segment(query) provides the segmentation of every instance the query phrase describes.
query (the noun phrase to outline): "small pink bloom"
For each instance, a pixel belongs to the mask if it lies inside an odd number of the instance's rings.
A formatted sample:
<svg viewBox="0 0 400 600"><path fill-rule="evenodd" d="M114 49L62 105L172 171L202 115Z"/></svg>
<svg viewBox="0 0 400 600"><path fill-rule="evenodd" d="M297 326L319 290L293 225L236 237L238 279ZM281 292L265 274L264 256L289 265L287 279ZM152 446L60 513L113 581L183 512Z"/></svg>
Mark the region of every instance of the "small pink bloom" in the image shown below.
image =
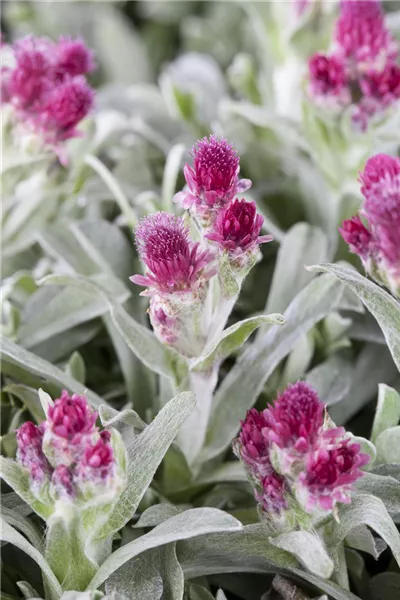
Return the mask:
<svg viewBox="0 0 400 600"><path fill-rule="evenodd" d="M55 88L48 96L44 111L46 128L55 133L57 139L63 140L76 135L75 128L83 118L85 118L93 107L94 93L83 77L74 77L76 78L66 80Z"/></svg>
<svg viewBox="0 0 400 600"><path fill-rule="evenodd" d="M251 184L250 180L238 180L239 166L239 158L235 150L224 138L218 139L214 134L209 137L199 140L193 148L194 168L186 164L184 168L184 173L188 188L187 192L181 192L175 196L175 201L181 201L184 208L188 208L193 205L202 212L212 209L218 209L228 203L236 194L241 193L250 188Z"/></svg>
<svg viewBox="0 0 400 600"><path fill-rule="evenodd" d="M389 227L400 226L400 158L382 154L378 154L368 160L364 172L360 175L360 179L363 184L361 190L365 197L365 202L363 206L363 212L367 217L371 225L384 225Z"/></svg>
<svg viewBox="0 0 400 600"><path fill-rule="evenodd" d="M360 81L360 87L365 100L375 101L377 106L376 111L385 109L400 99L400 66L394 63L388 63L382 71L372 71L367 73Z"/></svg>
<svg viewBox="0 0 400 600"><path fill-rule="evenodd" d="M77 467L78 476L78 480L83 481L88 481L92 483L104 483L108 477L113 476L115 468L115 463L113 450L110 443L110 434L107 430L100 432L100 438L94 445L88 444L85 449L81 460Z"/></svg>
<svg viewBox="0 0 400 600"><path fill-rule="evenodd" d="M355 216L350 219L343 221L341 228L338 229L344 240L349 246L350 252L356 254L365 261L370 255L374 245L372 233L364 225L359 216Z"/></svg>
<svg viewBox="0 0 400 600"><path fill-rule="evenodd" d="M367 454L360 452L360 445L348 438L342 440L335 445L326 447L322 445L309 455L305 472L300 473L298 496L308 511L317 508L328 511L333 509L337 502L350 503L351 485L364 474L360 469L368 463L370 458Z"/></svg>
<svg viewBox="0 0 400 600"><path fill-rule="evenodd" d="M69 443L73 445L81 443L82 436L86 434L92 434L96 432L95 424L97 417L97 413L91 409L85 397L75 394L71 395L64 389L60 398L55 400L54 405L49 408L47 421L47 425L50 431L59 437L66 439Z"/></svg>
<svg viewBox="0 0 400 600"><path fill-rule="evenodd" d="M309 61L308 67L309 71L309 81L310 93L312 97L317 100L326 103L335 103L339 105L344 106L351 102L351 94L348 85L348 79L345 64L342 57L336 56L330 56L320 53L315 53Z"/></svg>
<svg viewBox="0 0 400 600"><path fill-rule="evenodd" d="M73 499L76 494L75 486L73 480L73 475L72 470L65 465L58 465L55 469L52 476L51 480L51 484L56 498Z"/></svg>
<svg viewBox="0 0 400 600"><path fill-rule="evenodd" d="M136 275L130 278L132 282L149 288L149 295L157 291L163 293L179 293L192 291L201 280L206 280L216 273L212 265L213 255L210 251L201 249L198 243L194 243L189 240L189 230L185 226L182 218L163 212L158 212L142 219L136 230L136 242L139 253L148 270L146 276Z"/></svg>
<svg viewBox="0 0 400 600"><path fill-rule="evenodd" d="M315 443L321 431L323 423L324 404L319 399L317 394L307 383L300 381L295 384L288 386L284 392L278 397L273 406L266 409L264 413L268 428L263 432L269 439L283 449L293 448L298 453L307 453Z"/></svg>
<svg viewBox="0 0 400 600"><path fill-rule="evenodd" d="M17 431L16 437L17 439L17 460L21 466L25 468L29 473L31 481L34 486L42 486L44 482L48 479L52 472L52 468L42 450L43 434L43 428L36 426L33 422L27 421Z"/></svg>
<svg viewBox="0 0 400 600"><path fill-rule="evenodd" d="M263 412L259 412L254 408L247 412L246 419L241 422L241 428L239 436L235 442L235 449L241 459L249 468L252 473L258 477L262 478L270 474L273 470L269 456L270 442L262 433L267 426L266 420Z"/></svg>
<svg viewBox="0 0 400 600"><path fill-rule="evenodd" d="M222 247L230 252L234 252L238 250L244 251L253 249L262 243L268 242L272 240L272 236L259 236L263 222L263 217L257 213L255 202L248 202L244 199L235 199L227 208L219 213L213 230L205 236L208 239L216 242Z"/></svg>
<svg viewBox="0 0 400 600"><path fill-rule="evenodd" d="M62 77L66 75L74 76L87 74L93 71L95 67L94 58L94 54L86 45L83 40L66 37L67 38L59 38L56 49L56 62L55 67L57 75Z"/></svg>
<svg viewBox="0 0 400 600"><path fill-rule="evenodd" d="M10 97L17 108L27 110L31 110L38 109L42 104L44 99L44 95L48 90L51 84L48 77L50 67L49 54L51 43L47 40L41 38L27 37L15 43L13 47L16 64L15 68L11 71L8 88Z"/></svg>
<svg viewBox="0 0 400 600"><path fill-rule="evenodd" d="M398 51L397 44L386 27L384 20L384 15L380 2L373 0L351 0L341 2L341 14L336 24L335 37L339 50L350 63L353 70L361 72L373 68L382 69L388 59L395 59Z"/></svg>

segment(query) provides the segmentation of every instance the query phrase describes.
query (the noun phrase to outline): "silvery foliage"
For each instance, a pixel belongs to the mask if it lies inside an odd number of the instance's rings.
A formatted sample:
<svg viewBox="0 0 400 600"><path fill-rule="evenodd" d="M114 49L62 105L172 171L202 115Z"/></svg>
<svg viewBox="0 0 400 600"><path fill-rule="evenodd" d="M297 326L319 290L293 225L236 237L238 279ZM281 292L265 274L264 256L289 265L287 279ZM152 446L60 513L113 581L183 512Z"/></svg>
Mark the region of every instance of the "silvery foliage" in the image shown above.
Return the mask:
<svg viewBox="0 0 400 600"><path fill-rule="evenodd" d="M361 203L356 174L366 157L377 151L396 152L399 111L365 137L353 134L346 114L339 120L316 112L300 92L306 57L328 45L335 3L320 3L297 19L280 3L206 3L200 15L189 2L142 2L134 8L149 27L136 30L114 3L36 4L25 11L13 2L6 6L5 21L14 34L56 35L80 32L96 50L101 69L96 113L85 124L84 136L72 141L69 169L61 169L51 155L28 157L5 145L3 166L2 401L2 477L8 485L3 496L3 589L5 598L171 600L225 599L233 592L242 599L268 597L272 574L279 574L273 588L284 598L296 588L299 598L327 597L339 600L397 598L400 588L400 537L397 526L400 521L400 306L390 295L355 270L353 258L340 247L336 226ZM158 210L176 211L171 196L182 184L181 168L194 139L212 131L222 134L235 144L241 156L242 172L254 182L246 197L256 200L275 241L245 281L225 331L204 354L189 362L159 343L148 327L145 303L127 279L140 268L131 233L140 216ZM230 445L248 408L265 406L286 384L304 378L316 388L337 426L359 417L362 432L367 432L370 402L377 399L370 440L360 440L373 459L355 487L352 503L309 531L295 531L276 536L259 524L253 497L241 465L231 459ZM57 529L46 529L45 517L31 499L26 480L11 460L16 451L15 429L28 418L41 423L45 414L37 391L40 387L55 398L63 388L84 394L99 413L103 426L117 428L127 449L129 474L127 488L96 538L76 541L72 523L66 522L63 537ZM195 402L193 381L205 383L211 370L219 371L219 382L206 389L209 403ZM393 558L390 569L371 576L366 555L378 560L383 551ZM180 34L179 57L173 58L171 31ZM391 13L390 23L398 35L398 13ZM65 572L65 564L73 565L66 579L55 574ZM282 313L284 319L268 320L270 313Z"/></svg>

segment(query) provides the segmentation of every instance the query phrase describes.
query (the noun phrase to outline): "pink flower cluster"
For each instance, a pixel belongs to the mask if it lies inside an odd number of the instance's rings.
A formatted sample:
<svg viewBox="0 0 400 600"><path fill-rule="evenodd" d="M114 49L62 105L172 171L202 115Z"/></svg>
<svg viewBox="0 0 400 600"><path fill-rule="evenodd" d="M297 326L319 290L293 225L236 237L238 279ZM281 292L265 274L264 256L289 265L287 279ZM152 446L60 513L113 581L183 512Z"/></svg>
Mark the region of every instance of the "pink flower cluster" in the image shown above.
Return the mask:
<svg viewBox="0 0 400 600"><path fill-rule="evenodd" d="M150 318L155 331L163 343L178 345L178 336L186 335L186 346L191 343L188 337L191 327L183 323L183 302L200 304L205 301L208 280L217 274L216 259L225 252L236 268L241 269L252 265L260 244L270 241L273 237L260 235L263 219L257 212L255 203L236 198L236 194L249 188L252 183L248 180L238 180L239 158L231 145L225 140L212 135L198 141L193 150L194 168L186 164L184 170L188 189L175 195L175 199L181 202L184 208L189 208L201 234L201 242L193 241L183 218L161 212L142 218L136 230L136 243L139 254L146 266L146 275L132 275L131 281L148 289L141 294L150 296ZM192 310L185 315L185 322L190 321ZM182 338L179 346L182 351Z"/></svg>
<svg viewBox="0 0 400 600"><path fill-rule="evenodd" d="M366 129L371 118L380 115L400 99L400 71L398 46L385 24L384 15L380 2L376 0L342 0L340 14L335 26L335 45L332 54L317 53L309 60L309 93L315 102L325 107L345 108L351 106L353 123L362 130Z"/></svg>
<svg viewBox="0 0 400 600"><path fill-rule="evenodd" d="M364 201L359 214L343 222L339 231L352 252L360 257L367 272L381 284L385 285L395 294L400 295L400 158L382 154L378 154L367 161L364 171L360 174L361 190L364 197Z"/></svg>
<svg viewBox="0 0 400 600"><path fill-rule="evenodd" d="M93 53L87 48L83 41L69 38L60 38L56 43L46 38L37 38L30 36L15 42L9 49L14 56L14 67L2 67L2 93L1 102L12 106L15 111L15 117L17 121L40 135L45 143L57 149L60 143L79 134L76 128L82 119L89 113L93 106L94 93L86 80L86 75L94 69Z"/></svg>
<svg viewBox="0 0 400 600"><path fill-rule="evenodd" d="M29 474L32 490L38 494L49 484L52 498L74 499L84 493L85 485L106 487L114 477L115 469L114 453L110 441L110 434L107 430L99 432L96 426L97 413L90 408L84 396L74 394L70 396L64 389L60 398L55 400L53 405L49 409L46 421L37 426L31 422L26 422L17 430L17 461Z"/></svg>
<svg viewBox="0 0 400 600"><path fill-rule="evenodd" d="M260 412L251 408L242 424L239 436L233 443L234 452L243 461L255 491L255 496L263 513L272 519L290 509L296 499L306 512L331 511L337 502L350 503L351 486L362 474L361 468L369 462L369 455L360 452L360 445L350 440L343 428L325 428L324 423L324 406L313 389L307 384L301 381L288 387L275 401L273 405Z"/></svg>

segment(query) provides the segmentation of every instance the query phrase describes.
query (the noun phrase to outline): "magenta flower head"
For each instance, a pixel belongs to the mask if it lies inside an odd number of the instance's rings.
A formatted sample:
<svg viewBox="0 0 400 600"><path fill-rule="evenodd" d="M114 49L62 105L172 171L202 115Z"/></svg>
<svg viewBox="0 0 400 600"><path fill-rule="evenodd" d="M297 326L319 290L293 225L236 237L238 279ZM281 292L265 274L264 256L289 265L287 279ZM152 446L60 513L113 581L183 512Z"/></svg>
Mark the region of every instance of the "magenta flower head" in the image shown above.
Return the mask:
<svg viewBox="0 0 400 600"><path fill-rule="evenodd" d="M307 383L300 381L287 387L285 391L279 396L273 405L264 411L265 418L268 425L268 436L271 442L275 443L280 449L292 449L297 453L303 454L308 451L315 443L321 431L324 417L324 405L319 399L317 394Z"/></svg>
<svg viewBox="0 0 400 600"><path fill-rule="evenodd" d="M11 72L8 87L9 98L18 109L29 110L36 109L42 105L44 95L50 87L50 83L48 76L50 65L49 53L52 45L48 40L41 38L36 38L29 36L16 42L13 47L16 64L15 68Z"/></svg>
<svg viewBox="0 0 400 600"><path fill-rule="evenodd" d="M235 454L243 463L250 482L254 489L254 496L258 504L262 519L268 521L269 525L274 529L282 531L286 529L288 524L291 520L288 511L288 501L290 494L290 488L285 478L275 471L270 459L270 443L267 433L267 422L265 418L265 411L260 412L253 408L247 412L246 419L241 422L241 428L238 438L233 441L233 450Z"/></svg>
<svg viewBox="0 0 400 600"><path fill-rule="evenodd" d="M94 58L94 53L88 48L83 40L79 39L74 40L73 38L65 37L58 40L56 51L56 72L58 77L63 77L67 75L71 76L84 75L93 71L95 67Z"/></svg>
<svg viewBox="0 0 400 600"><path fill-rule="evenodd" d="M227 208L219 213L214 230L204 236L209 240L217 242L220 246L229 252L237 253L249 250L253 250L261 244L273 240L272 236L259 236L264 219L257 211L255 202L248 202L244 199L235 199Z"/></svg>
<svg viewBox="0 0 400 600"><path fill-rule="evenodd" d="M247 412L246 419L241 422L241 429L238 437L234 442L233 448L235 453L243 462L251 473L258 479L264 477L273 471L269 456L270 445L270 441L263 433L266 429L267 423L263 412L259 412L254 408Z"/></svg>
<svg viewBox="0 0 400 600"><path fill-rule="evenodd" d="M373 236L369 229L364 225L359 216L356 216L344 221L339 231L343 239L349 246L350 252L357 254L364 262L368 259L374 247Z"/></svg>
<svg viewBox="0 0 400 600"><path fill-rule="evenodd" d="M41 489L50 479L52 468L42 450L43 434L43 429L28 421L23 424L17 431L16 437L17 439L17 462L28 472L32 490L37 494Z"/></svg>
<svg viewBox="0 0 400 600"><path fill-rule="evenodd" d="M324 105L331 104L329 105L346 106L351 102L351 94L348 85L348 79L345 64L342 58L338 56L330 56L320 53L315 53L308 62L309 78L309 91L313 99Z"/></svg>
<svg viewBox="0 0 400 600"><path fill-rule="evenodd" d="M360 174L361 190L365 199L360 212L369 227L365 227L358 216L344 222L340 231L350 250L359 255L367 272L381 285L387 286L394 295L400 296L400 245L399 241L400 221L400 158L379 154L368 160L363 173Z"/></svg>
<svg viewBox="0 0 400 600"><path fill-rule="evenodd" d="M332 447L326 448L323 444L309 455L305 471L300 474L297 489L297 497L308 512L317 509L328 511L332 510L337 502L350 503L351 485L364 474L360 469L367 464L371 458L367 454L360 452L360 444L352 442L350 437L342 440Z"/></svg>
<svg viewBox="0 0 400 600"><path fill-rule="evenodd" d="M239 158L235 150L224 138L218 139L214 134L209 137L199 140L192 150L194 162L194 168L186 164L184 168L184 173L189 191L179 192L175 197L175 201L180 201L184 208L194 207L195 211L199 216L206 215L212 218L213 214L228 203L236 194L241 193L250 188L252 181L245 179L239 180Z"/></svg>
<svg viewBox="0 0 400 600"><path fill-rule="evenodd" d="M54 405L49 407L45 429L43 444L43 449L52 466L55 467L62 464L68 467L77 460L86 444L97 436L97 429L95 425L97 417L97 413L90 408L85 397L74 394L71 397L65 389L60 398L55 400Z"/></svg>
<svg viewBox="0 0 400 600"><path fill-rule="evenodd" d="M83 118L85 118L93 107L94 99L94 92L83 77L76 77L74 78L65 80L62 84L56 87L48 96L46 105L43 113L47 122L47 128L51 131L55 131L56 139L63 140L77 135L75 128Z"/></svg>
<svg viewBox="0 0 400 600"><path fill-rule="evenodd" d="M146 276L135 275L129 279L134 283L148 288L147 295L151 295L157 292L163 294L170 294L192 292L216 272L212 264L213 254L208 250L201 250L200 245L189 240L189 229L185 227L183 219L164 212L158 212L142 219L136 230L136 243L139 253L147 268Z"/></svg>
<svg viewBox="0 0 400 600"><path fill-rule="evenodd" d="M83 478L92 481L100 481L104 482L107 478L113 474L115 465L113 450L110 443L111 434L107 431L102 431L98 440L94 445L88 444L85 449L84 453L78 468Z"/></svg>
<svg viewBox="0 0 400 600"><path fill-rule="evenodd" d="M341 2L341 14L336 24L335 37L339 51L349 61L349 65L352 71L364 72L371 69L381 70L388 60L395 60L398 50L397 45L386 26L384 20L384 14L380 2L375 0L349 0Z"/></svg>

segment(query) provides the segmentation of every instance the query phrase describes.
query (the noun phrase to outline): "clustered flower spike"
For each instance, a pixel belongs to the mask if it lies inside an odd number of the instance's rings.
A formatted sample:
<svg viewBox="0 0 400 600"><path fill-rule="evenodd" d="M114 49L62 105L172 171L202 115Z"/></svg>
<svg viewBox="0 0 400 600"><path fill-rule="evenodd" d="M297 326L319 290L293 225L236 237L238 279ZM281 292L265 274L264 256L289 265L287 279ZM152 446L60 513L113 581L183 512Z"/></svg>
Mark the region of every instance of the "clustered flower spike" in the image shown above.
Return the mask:
<svg viewBox="0 0 400 600"><path fill-rule="evenodd" d="M365 131L371 119L381 116L387 109L400 100L400 81L399 48L397 43L386 26L381 3L376 0L343 0L340 4L340 15L336 23L334 36L335 42L333 50L330 54L317 53L309 60L309 93L314 102L326 108L342 109L350 106L354 127Z"/></svg>
<svg viewBox="0 0 400 600"><path fill-rule="evenodd" d="M184 168L184 173L188 189L175 195L175 201L180 202L184 208L190 208L205 222L213 223L220 209L228 204L234 197L250 188L252 182L247 179L239 180L239 158L235 150L224 138L219 139L214 135L199 140L193 148L192 152L194 163L194 168L187 163Z"/></svg>
<svg viewBox="0 0 400 600"><path fill-rule="evenodd" d="M62 144L65 140L80 135L76 127L91 111L94 101L94 92L87 82L86 75L94 69L93 53L88 49L82 40L74 40L70 38L60 38L57 43L45 38L38 38L28 36L7 47L12 53L14 60L14 67L2 67L2 104L10 106L13 111L14 121L28 133L35 133L42 141L42 145L53 149L59 156L61 160L65 161Z"/></svg>
<svg viewBox="0 0 400 600"><path fill-rule="evenodd" d="M185 219L164 212L148 215L139 222L135 232L137 250L146 268L144 276L137 274L129 278L133 283L148 288L141 294L150 296L149 317L155 333L161 342L172 347L187 358L198 357L221 325L218 303L226 298L232 290L222 289L225 281L237 278L237 285L232 285L230 289L237 289L258 258L260 244L271 240L272 236L260 235L264 218L257 213L255 202L235 198L235 194L250 187L250 180L238 180L239 166L239 157L231 145L225 140L212 135L198 141L193 148L194 167L185 164L184 171L189 189L176 195L174 199L182 201L183 206L190 209ZM210 279L218 274L218 282L215 286L210 284ZM199 241L192 239L191 231L197 233ZM216 290L219 298L215 303L212 296ZM192 230L185 224L191 220Z"/></svg>
<svg viewBox="0 0 400 600"><path fill-rule="evenodd" d="M24 423L17 432L17 461L29 476L32 490L39 499L46 502L50 498L54 501L61 499L79 502L85 502L93 496L116 493L121 486L120 475L116 472L121 470L116 460L110 431L99 431L96 425L97 413L90 408L84 396L70 395L65 389L49 408L47 418L39 427L30 422Z"/></svg>
<svg viewBox="0 0 400 600"><path fill-rule="evenodd" d="M360 469L368 463L370 457L360 451L360 445L352 441L343 428L328 427L324 422L324 405L314 390L303 381L290 386L278 397L273 405L260 412L251 408L242 424L238 438L233 443L234 452L244 464L263 517L282 529L293 525L294 513L292 509L299 504L304 511L312 515L333 510L338 502L345 503L350 502L351 485L363 474Z"/></svg>
<svg viewBox="0 0 400 600"><path fill-rule="evenodd" d="M395 295L400 296L400 158L382 154L378 154L368 160L363 173L360 174L361 188L364 199L359 215L343 222L339 230L344 240L349 246L350 251L358 255L361 259L365 269L378 283L387 287Z"/></svg>

